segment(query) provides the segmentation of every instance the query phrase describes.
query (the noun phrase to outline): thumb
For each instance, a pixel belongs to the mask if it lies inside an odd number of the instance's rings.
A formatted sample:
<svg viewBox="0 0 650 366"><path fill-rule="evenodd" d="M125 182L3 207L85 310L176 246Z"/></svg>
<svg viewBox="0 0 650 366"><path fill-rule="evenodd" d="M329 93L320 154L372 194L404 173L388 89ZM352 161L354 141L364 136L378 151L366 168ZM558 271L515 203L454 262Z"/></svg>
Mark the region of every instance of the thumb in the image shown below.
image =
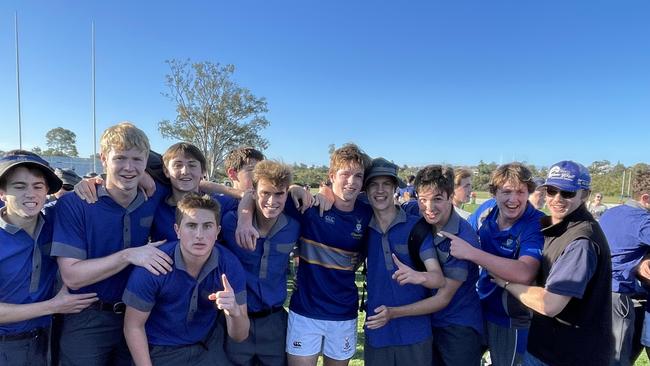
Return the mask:
<svg viewBox="0 0 650 366"><path fill-rule="evenodd" d="M398 268L398 269L402 269L402 268L406 267L397 257L393 252L391 255L394 263L395 263Z"/></svg>
<svg viewBox="0 0 650 366"><path fill-rule="evenodd" d="M216 301L217 297L216 293L211 293L210 295L209 293L208 299L212 301Z"/></svg>
<svg viewBox="0 0 650 366"><path fill-rule="evenodd" d="M384 311L385 307L386 306L382 305L374 309L374 313L376 314L378 314L383 311Z"/></svg>
<svg viewBox="0 0 650 366"><path fill-rule="evenodd" d="M224 274L222 274L221 279L222 277L222 282L224 289L224 291L232 292L233 290L228 280L226 275Z"/></svg>
<svg viewBox="0 0 650 366"><path fill-rule="evenodd" d="M163 240L154 242L150 242L149 245L156 247L157 247L165 243L166 241L166 239Z"/></svg>

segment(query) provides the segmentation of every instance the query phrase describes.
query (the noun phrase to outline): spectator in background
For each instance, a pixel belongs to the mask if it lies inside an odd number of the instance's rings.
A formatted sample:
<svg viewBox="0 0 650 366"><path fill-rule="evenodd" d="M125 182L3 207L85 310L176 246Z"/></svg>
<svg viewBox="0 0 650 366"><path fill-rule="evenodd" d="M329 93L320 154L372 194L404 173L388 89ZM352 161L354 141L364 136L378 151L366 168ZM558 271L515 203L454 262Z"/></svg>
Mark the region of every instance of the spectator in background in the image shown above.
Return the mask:
<svg viewBox="0 0 650 366"><path fill-rule="evenodd" d="M544 183L544 179L537 177L533 179L536 187L529 195L528 199L531 204L535 209L542 210L545 205L546 194L545 190L542 186Z"/></svg>
<svg viewBox="0 0 650 366"><path fill-rule="evenodd" d="M606 211L600 219L600 225L610 245L612 265L612 329L614 338L613 361L611 365L632 365L641 351L641 345L633 341L641 330L640 326L643 321L643 308L638 299L645 297L645 292L636 278L637 271L642 275L647 272L650 267L647 261L643 261L650 247L650 171L644 170L638 170L633 173L632 180L632 198L623 204ZM650 340L650 336L644 338Z"/></svg>
<svg viewBox="0 0 650 366"><path fill-rule="evenodd" d="M607 206L604 204L602 202L603 195L602 192L598 192L594 194L594 196L593 200L588 203L587 206L588 211L593 215L596 220L599 220L603 213L607 210Z"/></svg>
<svg viewBox="0 0 650 366"><path fill-rule="evenodd" d="M471 171L464 169L455 169L454 186L454 191L452 200L455 211L464 219L467 219L471 213L462 209L465 203L469 202L471 191L472 193L472 186L471 181L472 175Z"/></svg>
<svg viewBox="0 0 650 366"><path fill-rule="evenodd" d="M406 187L398 188L395 194L396 200L397 198L397 203L402 204L410 201L414 201L416 198L415 189L413 185L415 179L415 175L408 175Z"/></svg>

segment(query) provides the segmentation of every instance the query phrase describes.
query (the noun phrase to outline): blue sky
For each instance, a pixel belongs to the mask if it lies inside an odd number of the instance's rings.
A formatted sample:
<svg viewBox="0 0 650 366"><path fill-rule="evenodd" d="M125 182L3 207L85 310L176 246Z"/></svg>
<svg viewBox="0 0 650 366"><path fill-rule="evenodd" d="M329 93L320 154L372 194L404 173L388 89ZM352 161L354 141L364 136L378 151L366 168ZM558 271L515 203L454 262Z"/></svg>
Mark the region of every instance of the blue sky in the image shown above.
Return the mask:
<svg viewBox="0 0 650 366"><path fill-rule="evenodd" d="M81 156L92 154L91 73L91 21L96 26L96 96L98 136L109 124L130 119L149 134L153 148L161 152L174 141L163 139L156 129L159 120L175 118L175 106L162 95L168 59L176 58L236 65L235 81L268 100L270 127L261 133L271 142L266 155L289 163L326 164L328 145L354 141L373 156L383 156L400 164L421 165L428 163L477 164L479 160L501 162L520 160L545 166L567 158L588 164L596 160L620 161L627 165L648 161L647 132L650 121L650 4L647 0L613 1L384 1L338 0L316 1L70 1L1 1L0 12L0 150L18 148L14 39L14 11L19 19L23 147L45 146L45 132L59 126L75 131Z"/></svg>

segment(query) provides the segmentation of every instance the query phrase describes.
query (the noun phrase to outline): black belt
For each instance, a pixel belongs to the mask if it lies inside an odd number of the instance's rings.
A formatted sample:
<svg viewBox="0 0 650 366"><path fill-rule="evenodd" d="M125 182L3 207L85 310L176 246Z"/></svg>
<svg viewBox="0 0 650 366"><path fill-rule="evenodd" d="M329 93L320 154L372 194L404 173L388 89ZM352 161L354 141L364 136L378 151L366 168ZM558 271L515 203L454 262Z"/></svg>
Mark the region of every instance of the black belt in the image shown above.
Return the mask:
<svg viewBox="0 0 650 366"><path fill-rule="evenodd" d="M276 313L285 309L281 306L277 306L269 309L259 311L255 312L248 312L248 316L251 318L260 318L265 317L274 313Z"/></svg>
<svg viewBox="0 0 650 366"><path fill-rule="evenodd" d="M101 301L97 301L89 306L88 309L94 309L96 310L112 312L116 314L124 314L126 309L126 305L122 302L110 303Z"/></svg>
<svg viewBox="0 0 650 366"><path fill-rule="evenodd" d="M21 340L37 338L37 337L42 336L46 334L46 330L43 328L37 328L30 331L15 334L3 335L0 336L0 342Z"/></svg>

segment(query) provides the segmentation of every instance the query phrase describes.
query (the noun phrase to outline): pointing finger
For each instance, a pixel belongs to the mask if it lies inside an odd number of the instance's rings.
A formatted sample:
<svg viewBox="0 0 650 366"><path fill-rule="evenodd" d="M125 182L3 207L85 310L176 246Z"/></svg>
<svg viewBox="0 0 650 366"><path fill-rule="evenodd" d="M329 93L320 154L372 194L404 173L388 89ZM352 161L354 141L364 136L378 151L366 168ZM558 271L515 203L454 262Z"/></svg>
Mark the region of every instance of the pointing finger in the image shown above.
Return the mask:
<svg viewBox="0 0 650 366"><path fill-rule="evenodd" d="M228 280L226 275L224 274L222 274L222 282L224 289L224 291L232 292L233 290Z"/></svg>

